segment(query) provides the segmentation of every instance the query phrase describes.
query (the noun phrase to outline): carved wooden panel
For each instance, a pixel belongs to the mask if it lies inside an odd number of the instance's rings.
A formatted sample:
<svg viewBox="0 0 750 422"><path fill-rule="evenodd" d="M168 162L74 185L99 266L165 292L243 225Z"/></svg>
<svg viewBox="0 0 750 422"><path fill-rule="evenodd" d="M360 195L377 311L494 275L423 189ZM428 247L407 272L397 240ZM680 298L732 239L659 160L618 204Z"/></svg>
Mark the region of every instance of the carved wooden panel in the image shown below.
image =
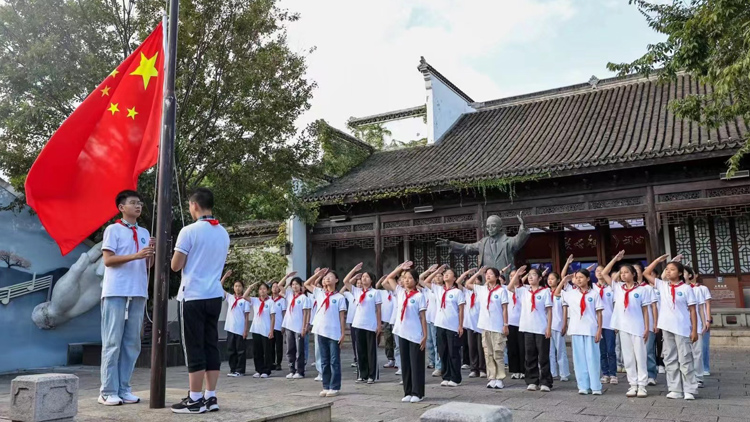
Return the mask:
<svg viewBox="0 0 750 422"><path fill-rule="evenodd" d="M428 217L430 218L426 218L414 219L413 224L414 222L414 226L420 226L438 224L442 223L442 218L440 217Z"/></svg>
<svg viewBox="0 0 750 422"><path fill-rule="evenodd" d="M746 216L735 218L735 224L739 256L740 273L750 273L750 216Z"/></svg>
<svg viewBox="0 0 750 422"><path fill-rule="evenodd" d="M697 269L700 274L707 274L714 275L714 269L711 242L711 238L709 230L708 221L706 217L699 217L694 219L694 227L697 261Z"/></svg>
<svg viewBox="0 0 750 422"><path fill-rule="evenodd" d="M374 238L360 238L358 239L333 240L331 241L316 242L313 244L317 247L331 248L344 249L352 247L359 247L365 249L374 249Z"/></svg>
<svg viewBox="0 0 750 422"><path fill-rule="evenodd" d="M336 234L337 233L347 233L352 231L352 227L351 225L348 225L344 226L337 226L332 228L332 233Z"/></svg>
<svg viewBox="0 0 750 422"><path fill-rule="evenodd" d="M527 209L509 210L508 210L492 213L493 215L497 215L502 218L512 218L516 217L521 211L524 215L529 215L533 214L532 209L530 208L525 208Z"/></svg>
<svg viewBox="0 0 750 422"><path fill-rule="evenodd" d="M362 224L358 224L354 225L354 230L355 232L364 231L370 231L374 229L374 224L372 223L366 223Z"/></svg>
<svg viewBox="0 0 750 422"><path fill-rule="evenodd" d="M383 224L383 228L386 229L403 227L407 227L411 226L411 221L409 220L400 220L398 221L392 221L384 222Z"/></svg>
<svg viewBox="0 0 750 422"><path fill-rule="evenodd" d="M706 197L710 198L728 196L742 195L746 195L750 194L750 186L739 186L735 187L729 187L725 188L711 189L706 191Z"/></svg>
<svg viewBox="0 0 750 422"><path fill-rule="evenodd" d="M719 268L719 273L724 274L730 274L735 273L735 266L733 252L732 248L731 231L729 220L728 218L715 216L713 219L716 247L716 251Z"/></svg>
<svg viewBox="0 0 750 422"><path fill-rule="evenodd" d="M445 219L445 223L463 222L470 221L474 221L477 215L473 214L461 214L463 215L458 215L446 216Z"/></svg>
<svg viewBox="0 0 750 422"><path fill-rule="evenodd" d="M687 221L689 217L712 217L716 216L727 217L739 217L750 213L750 205L745 205L741 206L731 206L716 208L712 208L688 210L684 210L665 213L663 215L664 222L670 225L676 225L683 224Z"/></svg>
<svg viewBox="0 0 750 422"><path fill-rule="evenodd" d="M689 226L686 224L680 225L674 227L675 244L676 248L675 254L681 254L684 256L681 262L685 265L692 266L692 247L690 239Z"/></svg>
<svg viewBox="0 0 750 422"><path fill-rule="evenodd" d="M632 206L636 205L640 205L644 203L643 197L634 197L618 199L595 201L590 202L590 209L599 209L616 208Z"/></svg>
<svg viewBox="0 0 750 422"><path fill-rule="evenodd" d="M698 199L701 197L701 192L697 190L693 191L679 192L673 193L661 194L657 197L659 202L667 202L687 200Z"/></svg>
<svg viewBox="0 0 750 422"><path fill-rule="evenodd" d="M536 215L541 215L572 212L585 210L586 208L585 203L575 203L573 204L568 204L536 207Z"/></svg>
<svg viewBox="0 0 750 422"><path fill-rule="evenodd" d="M326 234L330 234L331 232L331 228L329 227L313 227L312 232L312 234L317 235Z"/></svg>
<svg viewBox="0 0 750 422"><path fill-rule="evenodd" d="M401 236L392 236L388 237L383 237L382 239L384 248L388 248L392 247L397 246L403 241L403 237Z"/></svg>

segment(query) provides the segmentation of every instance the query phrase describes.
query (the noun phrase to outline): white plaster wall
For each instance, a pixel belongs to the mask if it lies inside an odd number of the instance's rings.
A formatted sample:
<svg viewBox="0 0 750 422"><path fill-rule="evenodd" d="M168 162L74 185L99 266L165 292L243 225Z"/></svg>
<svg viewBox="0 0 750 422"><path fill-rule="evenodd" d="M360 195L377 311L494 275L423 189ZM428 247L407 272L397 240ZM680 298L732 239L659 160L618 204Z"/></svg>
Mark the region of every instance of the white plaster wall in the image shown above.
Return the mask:
<svg viewBox="0 0 750 422"><path fill-rule="evenodd" d="M288 261L287 272L296 271L298 276L304 280L307 278L307 260L306 243L307 227L298 217L291 217L287 223L287 241L291 243L292 247L292 253L287 257Z"/></svg>
<svg viewBox="0 0 750 422"><path fill-rule="evenodd" d="M475 111L464 99L445 84L438 78L430 76L428 81L426 81L427 89L427 111L428 143L435 143L439 142L441 137L449 130L462 114Z"/></svg>

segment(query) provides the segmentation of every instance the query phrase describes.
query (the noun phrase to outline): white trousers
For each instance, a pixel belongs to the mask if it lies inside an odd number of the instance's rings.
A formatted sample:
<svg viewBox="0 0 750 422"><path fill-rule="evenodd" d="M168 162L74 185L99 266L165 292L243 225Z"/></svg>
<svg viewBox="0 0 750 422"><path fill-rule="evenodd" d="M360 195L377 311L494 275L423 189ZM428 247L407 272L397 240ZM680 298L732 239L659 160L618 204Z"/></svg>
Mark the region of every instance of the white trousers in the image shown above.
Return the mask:
<svg viewBox="0 0 750 422"><path fill-rule="evenodd" d="M646 343L642 336L630 334L623 331L619 331L619 336L622 352L623 363L627 374L628 382L631 386L646 387L648 378L647 365L647 352Z"/></svg>
<svg viewBox="0 0 750 422"><path fill-rule="evenodd" d="M697 393L697 381L694 368L692 346L689 338L675 334L662 329L663 337L663 358L665 366L668 388L670 392L674 392L681 393L685 392L693 394Z"/></svg>
<svg viewBox="0 0 750 422"><path fill-rule="evenodd" d="M691 344L692 352L693 356L694 368L697 380L703 381L704 366L703 361L703 352L702 348L703 338L703 334L698 333L698 340L694 343Z"/></svg>

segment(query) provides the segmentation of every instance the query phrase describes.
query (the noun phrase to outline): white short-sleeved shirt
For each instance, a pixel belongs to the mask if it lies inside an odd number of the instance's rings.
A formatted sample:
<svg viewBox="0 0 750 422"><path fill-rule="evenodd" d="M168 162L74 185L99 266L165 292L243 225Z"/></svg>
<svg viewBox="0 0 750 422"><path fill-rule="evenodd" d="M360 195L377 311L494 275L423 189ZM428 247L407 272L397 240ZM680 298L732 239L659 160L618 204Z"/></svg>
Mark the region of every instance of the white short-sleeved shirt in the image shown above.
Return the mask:
<svg viewBox="0 0 750 422"><path fill-rule="evenodd" d="M283 319L282 327L297 333L301 333L303 328L304 316L304 309L311 309L312 305L312 301L303 293L298 296L294 295L292 289L287 289L286 298L289 302L286 313Z"/></svg>
<svg viewBox="0 0 750 422"><path fill-rule="evenodd" d="M393 333L399 337L414 343L420 344L424 335L422 328L420 316L420 312L426 312L427 305L425 296L421 293L417 291L414 295L409 298L406 304L406 309L402 320L401 315L407 296L406 290L398 285L395 291L396 295L395 299L397 303L397 317L394 326Z"/></svg>
<svg viewBox="0 0 750 422"><path fill-rule="evenodd" d="M459 306L466 303L465 298L461 290L455 287L449 290L445 290L445 288L434 283L432 286L433 293L435 294L438 308L435 321L435 326L451 331L458 332L459 324L462 323L459 319ZM443 297L445 297L445 307L442 306ZM464 306L464 312L466 312L466 306Z"/></svg>
<svg viewBox="0 0 750 422"><path fill-rule="evenodd" d="M506 289L508 298L508 321L510 325L518 327L520 325L521 311L522 306L520 302L518 301L518 297L514 291L512 292L508 290L506 285Z"/></svg>
<svg viewBox="0 0 750 422"><path fill-rule="evenodd" d="M634 289L629 292L628 297L628 307L625 308L626 285L622 282L613 282L611 286L614 294L614 299L615 303L613 311L612 324L614 329L633 335L641 336L646 328L642 313L643 307L649 307L652 302L652 298L650 292L650 287L642 287L634 284Z"/></svg>
<svg viewBox="0 0 750 422"><path fill-rule="evenodd" d="M673 300L670 283L657 278L655 281L655 286L659 291L662 303L659 313L658 324L658 328L684 337L689 337L692 329L689 310L689 306L698 304L692 289L686 284L681 284L675 288L674 304Z"/></svg>
<svg viewBox="0 0 750 422"><path fill-rule="evenodd" d="M272 299L274 302L276 318L275 316L275 322L274 331L281 331L282 329L283 319L284 313L287 309L287 303L285 298L281 296Z"/></svg>
<svg viewBox="0 0 750 422"><path fill-rule="evenodd" d="M346 312L347 306L344 296L339 293L331 294L328 300L328 307L325 306L326 294L322 288L315 288L314 294L318 304L318 308L314 316L313 333L336 341L340 340L342 332L342 328L340 324L340 312Z"/></svg>
<svg viewBox="0 0 750 422"><path fill-rule="evenodd" d="M377 290L381 297L381 322L389 323L390 322L394 306L394 301L395 299L390 291L386 290Z"/></svg>
<svg viewBox="0 0 750 422"><path fill-rule="evenodd" d="M699 285L699 287L694 288L696 289L700 289L703 295L704 301L704 306L701 306L702 311L700 311L705 313L705 302L712 300L712 296L709 289L704 285ZM706 318L711 318L711 316L707 314Z"/></svg>
<svg viewBox="0 0 750 422"><path fill-rule="evenodd" d="M314 293L308 292L306 294L311 304L311 313L309 323L309 325L313 325L314 321L314 318L317 312L318 304Z"/></svg>
<svg viewBox="0 0 750 422"><path fill-rule="evenodd" d="M345 291L342 295L344 296L347 302L347 313L346 322L348 325L352 325L356 310L356 302L353 294L349 291Z"/></svg>
<svg viewBox="0 0 750 422"><path fill-rule="evenodd" d="M395 325L398 313L398 304L396 300L395 290L392 294L392 299L393 305L391 311L391 315L389 321L391 325L391 326ZM396 286L399 287L401 286Z"/></svg>
<svg viewBox="0 0 750 422"><path fill-rule="evenodd" d="M661 292L654 286L652 286L652 297L655 302L657 305L657 311L659 311L660 313L661 307Z"/></svg>
<svg viewBox="0 0 750 422"><path fill-rule="evenodd" d="M551 290L551 299L553 303L552 312L552 323L551 328L555 331L561 332L564 324L563 317L563 301L562 296L554 296L553 290Z"/></svg>
<svg viewBox="0 0 750 422"><path fill-rule="evenodd" d="M264 337L268 337L271 330L271 314L276 314L276 310L273 301L269 296L265 301L261 301L258 297L250 297L250 303L253 309L252 320L250 331L251 333L260 335ZM262 311L261 309L261 304L264 304Z"/></svg>
<svg viewBox="0 0 750 422"><path fill-rule="evenodd" d="M424 294L427 301L426 319L428 323L434 324L437 311L437 301L434 294L431 289L425 287L422 290L423 296Z"/></svg>
<svg viewBox="0 0 750 422"><path fill-rule="evenodd" d="M519 331L545 335L547 327L547 314L546 309L552 307L550 291L548 288L540 288L534 292L526 286L516 288L517 300L521 307L521 316L520 320ZM532 294L534 295L535 303L535 308L532 308Z"/></svg>
<svg viewBox="0 0 750 422"><path fill-rule="evenodd" d="M614 295L612 289L608 286L604 287L604 291L605 292L601 293L601 288L595 284L593 288L596 294L600 295L601 300L604 307L602 313L602 323L603 329L613 330L614 328L612 324L612 314L614 306Z"/></svg>
<svg viewBox="0 0 750 422"><path fill-rule="evenodd" d="M464 316L463 325L464 329L469 329L475 332L480 332L481 334L482 330L478 328L478 323L480 312L480 307L478 298L475 292L467 289L463 289L463 291L466 302L464 310ZM471 306L471 302L472 294L474 297L474 307Z"/></svg>
<svg viewBox="0 0 750 422"><path fill-rule="evenodd" d="M567 335L579 335L595 337L598 329L597 315L596 311L603 310L604 306L598 293L592 289L587 291L585 297L586 306L582 316L580 303L582 296L581 290L577 288L572 288L562 291L561 296L563 299L563 305L568 307L569 324L567 331Z"/></svg>
<svg viewBox="0 0 750 422"><path fill-rule="evenodd" d="M224 291L220 281L229 249L229 235L222 225L211 225L208 221L199 220L185 227L179 232L175 246L175 251L181 252L187 256L185 266L182 270L182 278L177 297L178 301L202 300L223 297Z"/></svg>
<svg viewBox="0 0 750 422"><path fill-rule="evenodd" d="M653 304L657 304L658 307L658 301L657 296L653 287L646 282L642 282L639 286L646 290L650 298L651 303L648 307L649 319L649 331L654 332L655 321L652 308Z"/></svg>
<svg viewBox="0 0 750 422"><path fill-rule="evenodd" d="M232 295L225 295L225 300L227 303L227 309L225 325L225 330L234 334L242 336L245 332L245 315L251 311L251 307L250 303L241 297L238 298Z"/></svg>
<svg viewBox="0 0 750 422"><path fill-rule="evenodd" d="M147 259L138 259L113 267L105 267L102 285L102 297L148 297ZM110 251L119 256L134 254L144 247L148 246L150 239L149 231L144 228L137 226L137 246L133 236L133 231L128 227L119 223L109 225L105 230L102 245L102 250Z"/></svg>
<svg viewBox="0 0 750 422"><path fill-rule="evenodd" d="M356 303L356 309L352 326L358 329L362 329L373 332L377 332L377 317L376 306L380 303L382 313L382 299L377 289L368 288L366 292L361 288L352 286L352 294ZM364 292L364 300L361 299Z"/></svg>
<svg viewBox="0 0 750 422"><path fill-rule="evenodd" d="M703 322L701 318L701 312L703 312L703 308L705 305L705 298L703 290L698 287L691 287L696 300L696 319L698 327L697 329L698 333L701 333L703 329Z"/></svg>
<svg viewBox="0 0 750 422"><path fill-rule="evenodd" d="M503 310L502 305L508 303L507 290L501 285L497 285L496 288L490 289L485 285L474 285L474 292L477 296L477 307L479 307L479 316L477 326L480 329L498 333L502 333L505 322L503 318Z"/></svg>

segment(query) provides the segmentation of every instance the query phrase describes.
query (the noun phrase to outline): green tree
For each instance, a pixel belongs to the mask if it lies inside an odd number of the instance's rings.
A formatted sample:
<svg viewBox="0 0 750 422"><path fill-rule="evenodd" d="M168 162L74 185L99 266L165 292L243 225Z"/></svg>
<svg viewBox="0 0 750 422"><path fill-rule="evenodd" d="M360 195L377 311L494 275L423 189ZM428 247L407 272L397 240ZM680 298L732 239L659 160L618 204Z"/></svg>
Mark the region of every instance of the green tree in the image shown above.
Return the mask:
<svg viewBox="0 0 750 422"><path fill-rule="evenodd" d="M635 72L648 75L658 70L658 76L663 80L674 79L679 71L686 71L698 77L701 82L713 86L713 91L700 95L692 95L680 100L673 101L670 105L678 117L694 120L705 126L716 127L740 118L750 122L750 7L747 0L675 0L670 4L662 4L641 0L629 0L630 4L635 4L654 30L667 36L666 41L648 45L646 54L631 63L609 63L608 68L623 75ZM750 152L750 141L745 138L745 143L729 161L730 174L738 169L742 156Z"/></svg>
<svg viewBox="0 0 750 422"><path fill-rule="evenodd" d="M297 15L280 8L275 0L182 0L180 11L176 87L177 111L176 166L180 190L183 194L198 186L212 186L217 198L216 214L227 224L253 218L281 220L305 206L292 192L293 179L306 180L313 177L318 153L317 143L305 130L298 135L295 125L296 118L307 109L315 84L305 77L305 56L292 51L287 44L286 25L299 19ZM57 127L110 71L130 54L161 19L162 0L7 0L0 4L0 170L6 174L15 188L22 192L25 177L38 153ZM139 189L148 196L154 195L154 171L149 171L141 177ZM18 207L24 202L22 198L12 206Z"/></svg>
<svg viewBox="0 0 750 422"><path fill-rule="evenodd" d="M383 125L379 123L374 124L370 124L354 127L350 126L354 136L370 145L377 150L382 150L386 148L386 137L392 137L392 132Z"/></svg>

